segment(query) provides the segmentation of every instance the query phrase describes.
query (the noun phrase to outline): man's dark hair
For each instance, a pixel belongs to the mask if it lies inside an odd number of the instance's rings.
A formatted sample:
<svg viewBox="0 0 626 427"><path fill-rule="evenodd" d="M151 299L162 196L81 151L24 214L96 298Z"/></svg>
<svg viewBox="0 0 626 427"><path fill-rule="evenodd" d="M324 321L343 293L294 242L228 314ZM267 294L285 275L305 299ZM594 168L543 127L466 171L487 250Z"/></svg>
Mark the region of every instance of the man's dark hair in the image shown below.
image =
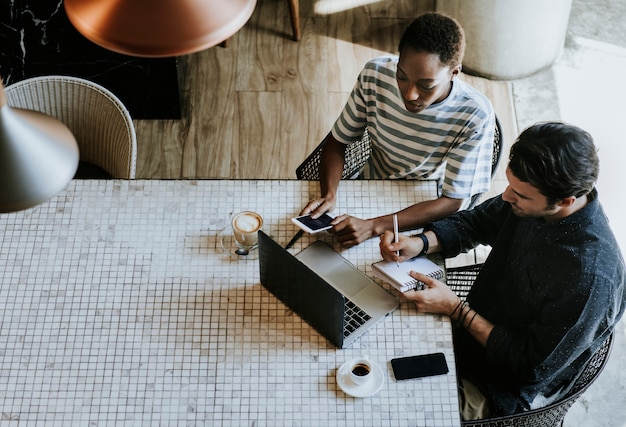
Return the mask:
<svg viewBox="0 0 626 427"><path fill-rule="evenodd" d="M452 68L459 66L462 62L465 50L465 37L463 29L457 21L445 15L433 12L429 12L418 16L406 29L399 43L399 51L401 52L404 47L408 46L419 52L423 51L437 55L443 64Z"/></svg>
<svg viewBox="0 0 626 427"><path fill-rule="evenodd" d="M571 196L579 197L590 193L594 187L599 173L599 161L593 139L589 133L575 126L556 122L547 122L533 125L522 132L511 149L509 160L509 168L515 177L520 180L529 183L536 188L547 198L550 205L554 205L558 201Z"/></svg>

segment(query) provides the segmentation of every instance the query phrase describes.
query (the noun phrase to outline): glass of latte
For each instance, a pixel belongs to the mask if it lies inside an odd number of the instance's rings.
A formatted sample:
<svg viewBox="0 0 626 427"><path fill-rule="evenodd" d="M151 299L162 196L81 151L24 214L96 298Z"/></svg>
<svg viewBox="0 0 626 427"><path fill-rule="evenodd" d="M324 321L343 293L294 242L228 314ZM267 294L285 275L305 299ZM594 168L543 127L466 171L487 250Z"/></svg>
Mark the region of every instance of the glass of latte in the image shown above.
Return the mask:
<svg viewBox="0 0 626 427"><path fill-rule="evenodd" d="M243 211L234 215L231 220L233 235L235 239L237 246L242 249L250 250L258 244L258 230L260 230L263 224L263 219L260 214L252 211Z"/></svg>

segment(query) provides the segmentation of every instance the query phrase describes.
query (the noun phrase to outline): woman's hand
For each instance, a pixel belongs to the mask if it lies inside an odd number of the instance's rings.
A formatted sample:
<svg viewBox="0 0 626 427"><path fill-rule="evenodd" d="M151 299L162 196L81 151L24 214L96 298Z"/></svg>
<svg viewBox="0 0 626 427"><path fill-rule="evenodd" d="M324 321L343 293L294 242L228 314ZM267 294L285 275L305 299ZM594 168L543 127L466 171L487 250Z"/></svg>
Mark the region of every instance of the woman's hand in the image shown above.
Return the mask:
<svg viewBox="0 0 626 427"><path fill-rule="evenodd" d="M335 202L334 198L329 198L322 197L315 199L311 200L300 213L300 215L311 215L315 219L327 212L331 212L335 207Z"/></svg>
<svg viewBox="0 0 626 427"><path fill-rule="evenodd" d="M359 218L347 214L343 214L334 218L334 219L331 223L334 227L329 231L335 234L342 246L347 247L355 246L372 237L374 237L373 230L373 221Z"/></svg>

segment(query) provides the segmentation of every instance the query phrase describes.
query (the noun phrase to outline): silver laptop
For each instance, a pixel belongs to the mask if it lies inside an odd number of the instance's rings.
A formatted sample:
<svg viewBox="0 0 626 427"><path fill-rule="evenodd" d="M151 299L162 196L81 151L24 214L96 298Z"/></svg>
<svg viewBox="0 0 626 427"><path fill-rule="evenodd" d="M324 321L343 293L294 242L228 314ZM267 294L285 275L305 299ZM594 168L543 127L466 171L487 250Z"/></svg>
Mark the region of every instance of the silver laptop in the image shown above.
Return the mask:
<svg viewBox="0 0 626 427"><path fill-rule="evenodd" d="M259 231L259 252L261 284L321 334L339 348L347 347L370 327L398 307L399 301L324 242L318 240L294 256L262 231Z"/></svg>

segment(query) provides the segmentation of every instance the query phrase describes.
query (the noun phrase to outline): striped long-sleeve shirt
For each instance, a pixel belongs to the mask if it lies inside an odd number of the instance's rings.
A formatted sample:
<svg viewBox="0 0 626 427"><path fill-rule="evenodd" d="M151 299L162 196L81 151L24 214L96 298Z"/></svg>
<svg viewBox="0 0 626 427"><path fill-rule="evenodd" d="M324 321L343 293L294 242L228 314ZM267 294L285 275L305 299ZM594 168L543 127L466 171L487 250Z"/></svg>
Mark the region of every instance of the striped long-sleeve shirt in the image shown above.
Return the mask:
<svg viewBox="0 0 626 427"><path fill-rule="evenodd" d="M332 133L338 141L348 144L359 139L367 126L370 136L373 153L359 176L366 179L436 179L440 181L442 195L452 198L463 199L489 191L491 176L491 161L495 116L490 101L470 85L457 78L448 97L418 113L409 112L405 107L396 79L398 56L384 56L369 61L360 73L358 80L342 113L333 126Z"/></svg>

